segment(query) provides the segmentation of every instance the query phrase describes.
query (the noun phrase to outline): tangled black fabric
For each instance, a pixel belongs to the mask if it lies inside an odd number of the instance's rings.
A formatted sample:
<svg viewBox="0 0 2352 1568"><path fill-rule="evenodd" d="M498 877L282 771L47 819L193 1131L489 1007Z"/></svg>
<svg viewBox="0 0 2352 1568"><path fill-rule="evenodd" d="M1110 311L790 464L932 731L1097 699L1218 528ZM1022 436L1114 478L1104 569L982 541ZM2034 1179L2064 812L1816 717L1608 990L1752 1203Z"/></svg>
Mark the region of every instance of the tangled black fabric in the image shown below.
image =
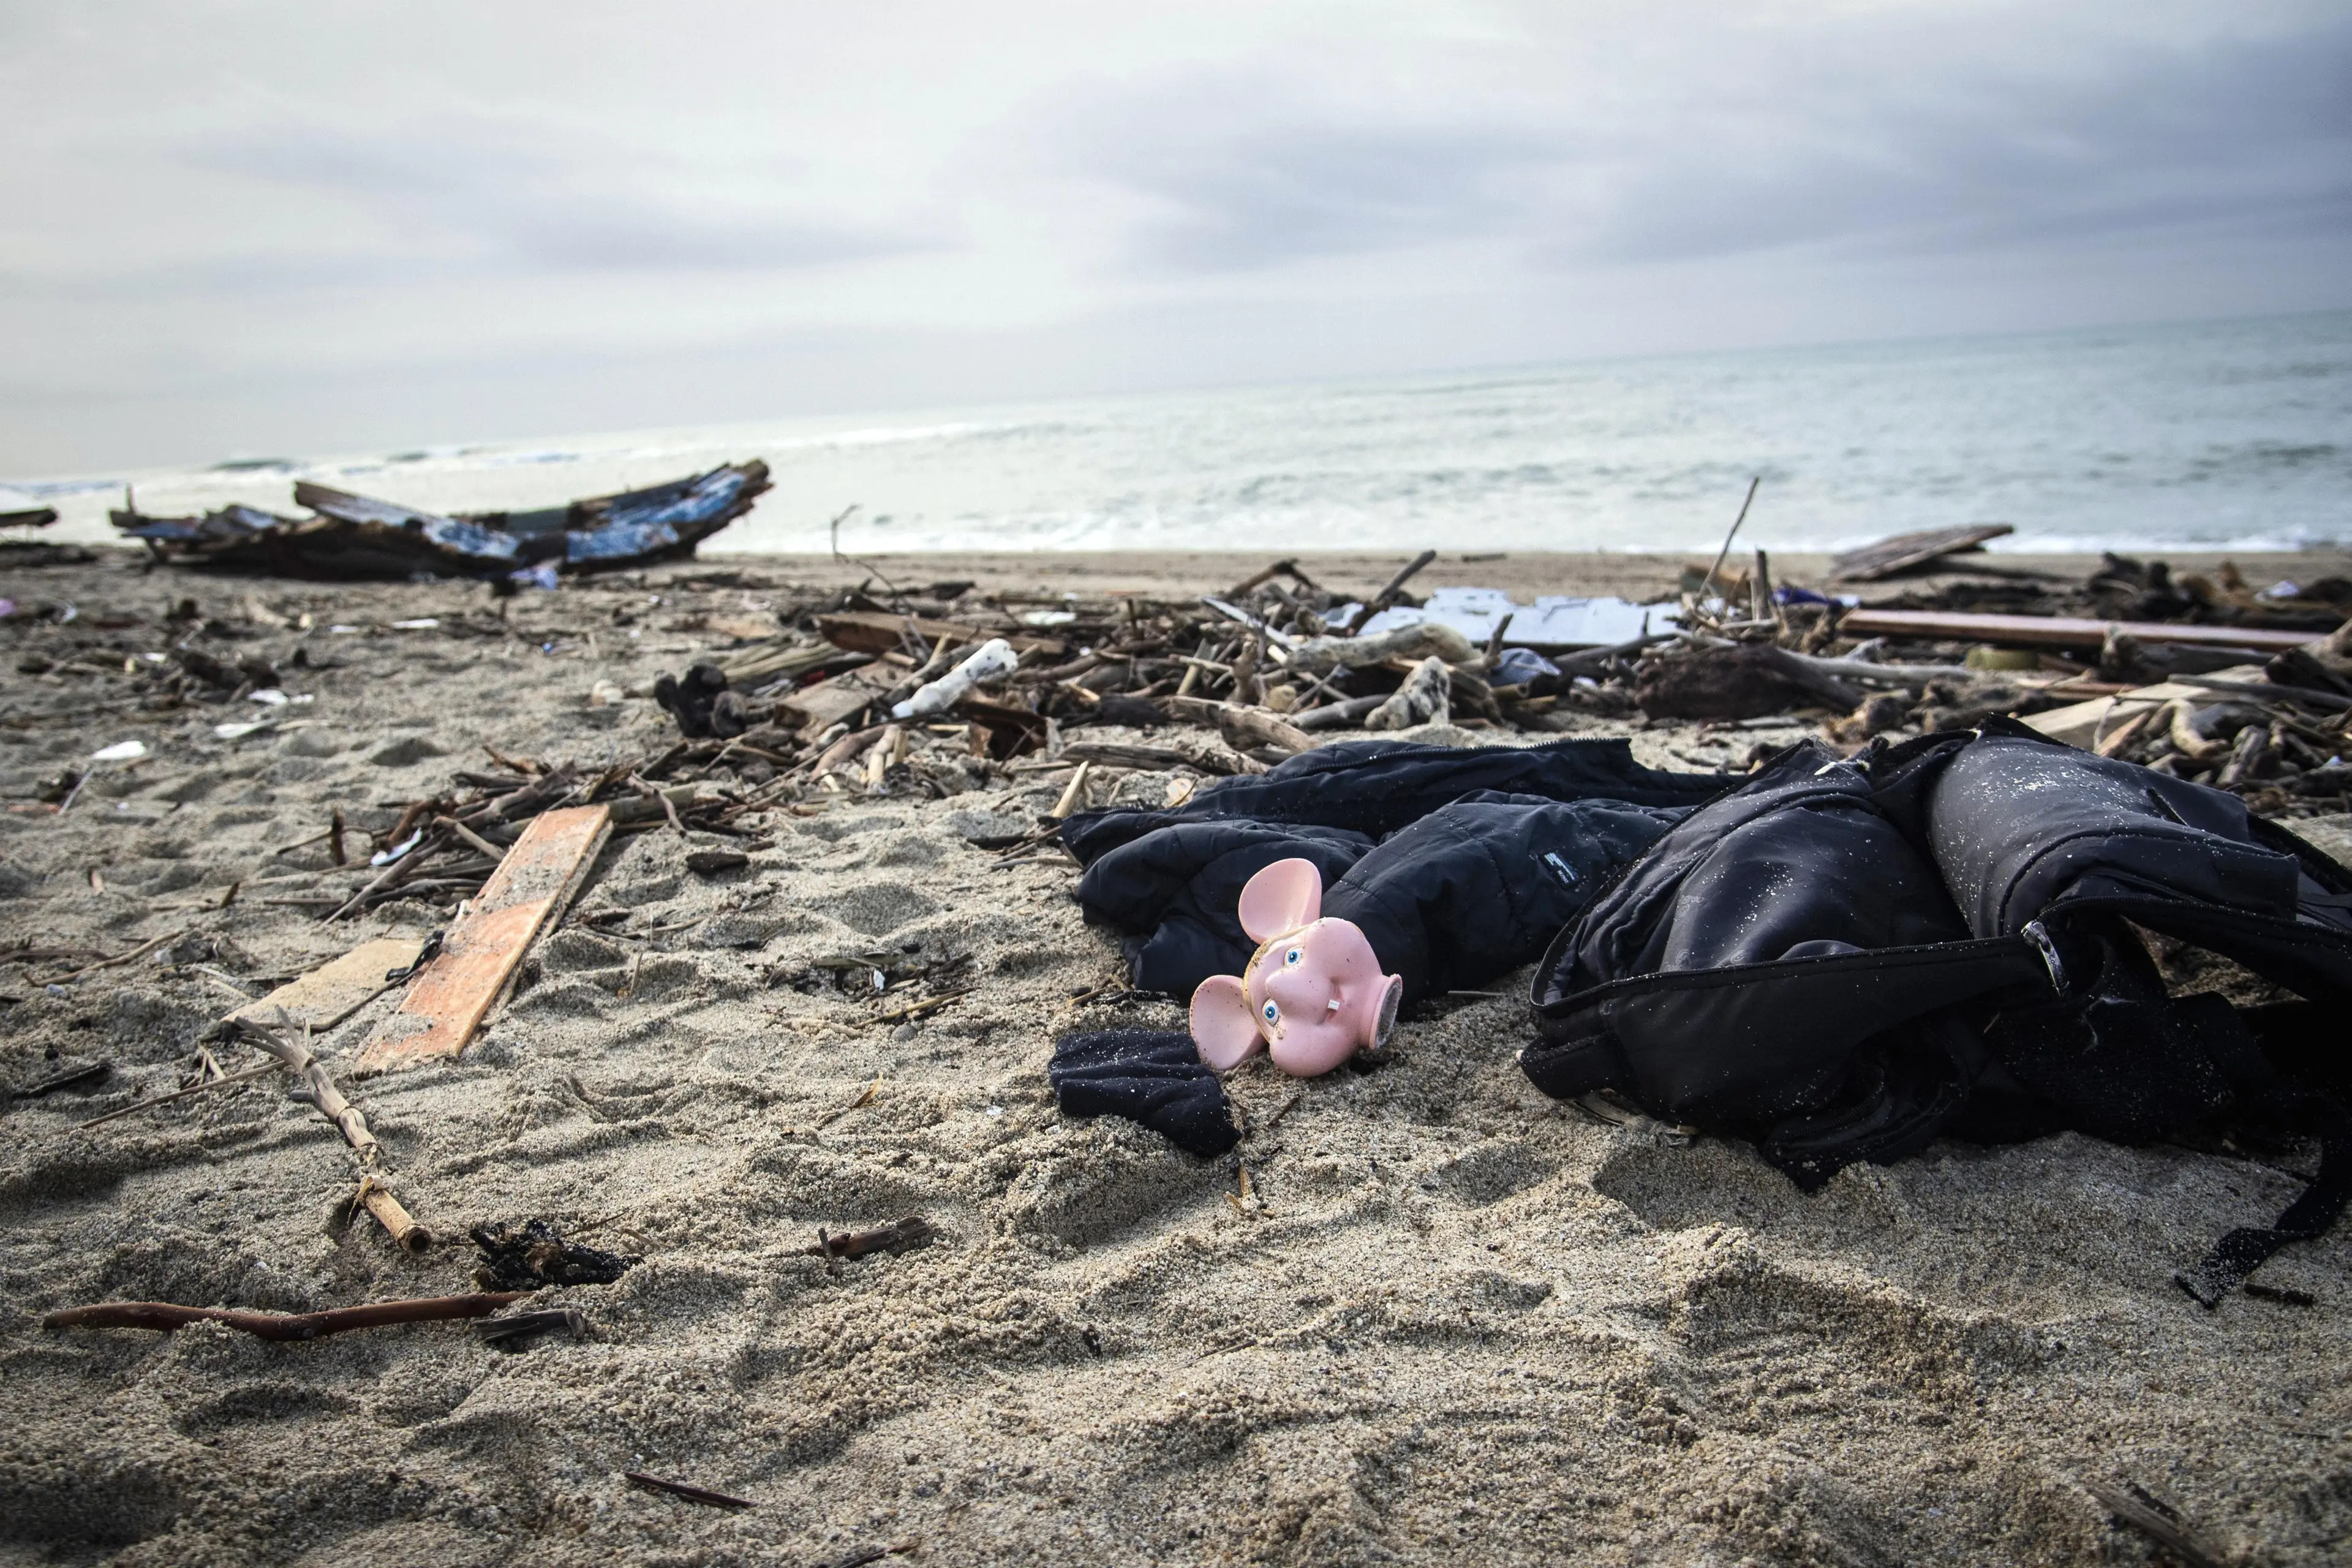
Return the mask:
<svg viewBox="0 0 2352 1568"><path fill-rule="evenodd" d="M1184 1033L1131 1028L1069 1034L1059 1040L1048 1069L1049 1082L1064 1114L1085 1117L1110 1114L1125 1117L1160 1132L1188 1152L1206 1157L1223 1154L1238 1142L1223 1089L1214 1073L1201 1062L1192 1038Z"/></svg>
<svg viewBox="0 0 2352 1568"><path fill-rule="evenodd" d="M1059 837L1084 865L1155 829L1189 822L1236 819L1347 829L1377 841L1475 792L1497 792L1561 802L1606 800L1640 806L1691 807L1741 782L1739 775L1668 773L1635 763L1628 740L1567 740L1529 748L1450 748L1391 741L1347 742L1318 748L1289 759L1264 774L1230 777L1204 785L1181 807L1158 811L1110 810L1077 814L1063 826Z"/></svg>
<svg viewBox="0 0 2352 1568"><path fill-rule="evenodd" d="M1305 753L1258 777L1220 780L1177 811L1098 811L1072 817L1060 834L1086 868L1077 894L1088 915L1122 931L1137 987L1186 997L1208 975L1238 973L1255 949L1234 915L1242 886L1268 863L1294 857L1315 862L1326 886L1323 912L1361 925L1385 967L1405 978L1407 998L1477 984L1529 961L1616 871L1700 799L1729 785L1724 776L1663 773L1634 763L1627 742L1566 742L1531 749L1444 748L1391 742L1347 742Z"/></svg>

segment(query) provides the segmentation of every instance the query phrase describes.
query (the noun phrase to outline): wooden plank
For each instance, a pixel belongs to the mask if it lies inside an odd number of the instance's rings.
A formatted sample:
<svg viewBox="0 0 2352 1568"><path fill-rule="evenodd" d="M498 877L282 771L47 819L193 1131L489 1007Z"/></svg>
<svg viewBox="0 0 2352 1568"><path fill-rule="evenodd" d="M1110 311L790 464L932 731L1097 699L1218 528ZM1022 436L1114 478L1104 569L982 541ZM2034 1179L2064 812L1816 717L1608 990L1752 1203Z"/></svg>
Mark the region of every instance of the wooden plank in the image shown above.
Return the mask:
<svg viewBox="0 0 2352 1568"><path fill-rule="evenodd" d="M2223 694L2185 683L2165 682L2144 686L2023 717L2021 721L2046 736L2081 749L2088 749L2099 734L2110 734L2132 718L2180 697L2205 704L2228 700ZM2215 672L2210 679L2256 684L2265 681L2265 672L2261 666L2243 666Z"/></svg>
<svg viewBox="0 0 2352 1568"><path fill-rule="evenodd" d="M2102 621L2085 618L1856 608L1846 613L1839 623L1841 633L1850 636L1889 636L1918 640L1956 640L2031 647L2100 647L2111 628L2148 644L2236 649L2269 654L2308 645L2316 637L2313 632L2186 624Z"/></svg>
<svg viewBox="0 0 2352 1568"><path fill-rule="evenodd" d="M841 612L818 616L819 633L841 648L871 653L900 650L904 641L903 634L910 617L876 612ZM926 640L936 644L942 637L958 643L977 643L1002 637L1018 654L1036 651L1057 658L1065 653L1067 646L1059 639L963 624L913 618L915 628Z"/></svg>
<svg viewBox="0 0 2352 1568"><path fill-rule="evenodd" d="M900 678L897 671L869 666L838 675L797 689L777 700L776 713L797 723L803 734L818 733L836 723L847 721L895 686Z"/></svg>
<svg viewBox="0 0 2352 1568"><path fill-rule="evenodd" d="M229 1019L277 1025L280 1020L318 1030L332 1027L388 987L387 973L415 964L423 944L420 939L390 937L371 940L227 1015Z"/></svg>
<svg viewBox="0 0 2352 1568"><path fill-rule="evenodd" d="M533 820L506 854L479 895L448 932L442 952L416 976L397 1009L381 1024L353 1058L352 1070L361 1074L394 1070L457 1055L509 986L520 960L541 930L559 914L585 881L612 828L610 813L604 805L546 811Z"/></svg>
<svg viewBox="0 0 2352 1568"><path fill-rule="evenodd" d="M1920 531L1890 537L1832 559L1832 577L1850 581L1875 581L1948 554L1979 550L1985 542L2014 532L2012 524L1981 524Z"/></svg>

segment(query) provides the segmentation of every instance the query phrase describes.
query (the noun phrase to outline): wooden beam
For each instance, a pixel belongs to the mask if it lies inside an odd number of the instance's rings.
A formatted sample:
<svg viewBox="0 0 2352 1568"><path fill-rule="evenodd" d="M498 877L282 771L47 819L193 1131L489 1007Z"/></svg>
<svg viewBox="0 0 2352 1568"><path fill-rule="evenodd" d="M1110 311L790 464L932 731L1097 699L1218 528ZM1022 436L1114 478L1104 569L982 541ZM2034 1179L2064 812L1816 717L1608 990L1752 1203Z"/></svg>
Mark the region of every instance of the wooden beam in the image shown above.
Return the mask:
<svg viewBox="0 0 2352 1568"><path fill-rule="evenodd" d="M539 932L562 911L584 883L612 828L610 813L604 805L546 811L532 820L461 919L450 929L441 953L415 978L397 1009L379 1026L353 1059L353 1071L366 1073L394 1070L457 1056L509 986L521 959Z"/></svg>
<svg viewBox="0 0 2352 1568"><path fill-rule="evenodd" d="M1832 558L1831 574L1834 579L1859 581L1877 580L1949 554L1979 550L1984 542L2014 532L2010 524L1981 524L1915 532L1891 537Z"/></svg>
<svg viewBox="0 0 2352 1568"><path fill-rule="evenodd" d="M844 612L819 616L818 631L835 647L855 651L877 653L899 649L909 624L927 641L936 644L943 638L961 643L979 643L1002 636L1017 653L1039 651L1059 658L1067 649L1063 640L1005 630L876 612Z"/></svg>
<svg viewBox="0 0 2352 1568"><path fill-rule="evenodd" d="M2028 647L2101 647L2111 629L2148 644L2246 650L2269 654L2302 647L2315 639L2313 632L2221 626L2098 620L2086 618L1860 608L1846 612L1838 624L1842 635L1883 636L1916 640L1970 641Z"/></svg>

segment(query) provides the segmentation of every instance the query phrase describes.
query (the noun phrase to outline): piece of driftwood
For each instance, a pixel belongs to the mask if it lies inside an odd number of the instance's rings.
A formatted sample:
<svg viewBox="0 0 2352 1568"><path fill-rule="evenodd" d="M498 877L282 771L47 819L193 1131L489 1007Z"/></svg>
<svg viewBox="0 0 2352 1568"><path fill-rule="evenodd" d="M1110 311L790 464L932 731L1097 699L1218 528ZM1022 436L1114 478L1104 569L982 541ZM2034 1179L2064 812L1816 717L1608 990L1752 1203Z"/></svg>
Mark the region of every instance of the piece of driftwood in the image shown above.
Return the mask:
<svg viewBox="0 0 2352 1568"><path fill-rule="evenodd" d="M108 1302L55 1311L43 1317L44 1328L118 1327L169 1331L201 1321L216 1321L264 1339L284 1342L307 1341L359 1329L409 1322L484 1318L528 1292L496 1291L458 1296L403 1300L294 1314L187 1306L149 1301Z"/></svg>
<svg viewBox="0 0 2352 1568"><path fill-rule="evenodd" d="M565 1307L480 1320L475 1323L475 1332L483 1342L505 1350L520 1349L516 1342L547 1332L562 1331L576 1340L585 1335L590 1326L585 1314L575 1308Z"/></svg>
<svg viewBox="0 0 2352 1568"><path fill-rule="evenodd" d="M866 653L898 652L902 648L905 634L910 629L932 644L946 638L956 643L978 644L1001 636L1017 653L1037 652L1059 659L1066 651L1066 644L1057 638L962 624L876 612L842 612L817 616L818 632L837 647Z"/></svg>
<svg viewBox="0 0 2352 1568"><path fill-rule="evenodd" d="M1701 584L1702 594L1710 594L1734 541L1751 508L1760 484L1760 474L1753 477L1739 510L1717 556L1711 563Z"/></svg>
<svg viewBox="0 0 2352 1568"><path fill-rule="evenodd" d="M1444 723L1451 721L1451 674L1446 661L1433 654L1419 662L1396 690L1363 717L1364 727L1374 730L1399 730L1424 723Z"/></svg>
<svg viewBox="0 0 2352 1568"><path fill-rule="evenodd" d="M1202 772L1224 774L1256 770L1256 764L1247 763L1244 758L1222 756L1215 751L1205 747L1197 752L1113 742L1072 741L1062 752L1062 760L1069 762L1089 762L1104 765L1156 771L1189 767Z"/></svg>
<svg viewBox="0 0 2352 1568"><path fill-rule="evenodd" d="M153 938L121 954L101 959L67 973L48 977L43 984L64 984L103 970L128 964L177 941L188 932L184 929Z"/></svg>
<svg viewBox="0 0 2352 1568"><path fill-rule="evenodd" d="M394 1194L371 1173L362 1175L352 1206L362 1207L382 1225L395 1245L409 1252L421 1253L430 1249L434 1239L432 1233L410 1215Z"/></svg>
<svg viewBox="0 0 2352 1568"><path fill-rule="evenodd" d="M881 1250L898 1254L925 1244L938 1234L936 1227L922 1216L909 1216L891 1225L869 1230L835 1236L820 1227L817 1246L803 1249L803 1255L835 1260L856 1259Z"/></svg>
<svg viewBox="0 0 2352 1568"><path fill-rule="evenodd" d="M909 1542L856 1548L816 1563L814 1568L861 1568L887 1557L912 1552L917 1549L917 1543Z"/></svg>
<svg viewBox="0 0 2352 1568"><path fill-rule="evenodd" d="M362 1112L341 1093L323 1066L309 1049L306 1042L284 1029L241 1018L236 1025L245 1037L277 1058L279 1065L299 1080L292 1096L310 1104L335 1126L363 1163L373 1164L382 1152Z"/></svg>
<svg viewBox="0 0 2352 1568"><path fill-rule="evenodd" d="M1861 704L1863 693L1837 678L1820 672L1787 651L1768 643L1705 647L1645 667L1634 692L1635 701L1649 717L1709 720L1745 720L1820 704L1848 712Z"/></svg>
<svg viewBox="0 0 2352 1568"><path fill-rule="evenodd" d="M1832 578L1851 581L1876 581L1949 554L1979 550L1985 542L2014 532L2010 524L1979 524L1906 533L1881 540L1862 548L1832 557Z"/></svg>
<svg viewBox="0 0 2352 1568"><path fill-rule="evenodd" d="M1080 761L1059 798L1047 815L1057 821L1067 817L1084 801L1086 786L1095 764L1092 761Z"/></svg>
<svg viewBox="0 0 2352 1568"><path fill-rule="evenodd" d="M1356 723L1387 700L1386 693L1349 699L1290 714L1286 720L1293 727L1302 731L1344 727Z"/></svg>
<svg viewBox="0 0 2352 1568"><path fill-rule="evenodd" d="M674 1496L708 1506L734 1510L748 1510L755 1506L751 1501L685 1483L667 1480L634 1471L623 1471L624 1479L639 1488Z"/></svg>
<svg viewBox="0 0 2352 1568"><path fill-rule="evenodd" d="M1883 609L1855 609L1847 612L1838 624L1842 635L1897 637L1914 640L1954 640L2033 647L2101 648L2112 630L2153 644L2277 653L2305 645L2313 639L2309 632L2181 623L2105 621L2076 617Z"/></svg>
<svg viewBox="0 0 2352 1568"><path fill-rule="evenodd" d="M1312 747L1315 742L1309 734L1268 710L1229 706L1218 709L1215 721L1227 742L1238 751L1259 746L1269 747L1293 756Z"/></svg>
<svg viewBox="0 0 2352 1568"><path fill-rule="evenodd" d="M441 955L413 979L397 1009L379 1025L352 1062L361 1073L394 1070L457 1055L509 987L525 952L541 931L560 915L586 879L612 829L611 814L603 805L549 810L533 818L465 914L449 929Z"/></svg>
<svg viewBox="0 0 2352 1568"><path fill-rule="evenodd" d="M334 1026L390 985L389 973L414 964L424 944L416 938L386 937L371 940L228 1015L231 1022L285 1023L320 1031Z"/></svg>
<svg viewBox="0 0 2352 1568"><path fill-rule="evenodd" d="M2300 1308L2309 1308L2317 1305L2317 1299L2309 1292L2289 1287L2276 1287L2258 1281L2249 1281L2242 1288L2248 1296Z"/></svg>
<svg viewBox="0 0 2352 1568"><path fill-rule="evenodd" d="M1372 617L1391 605L1411 579L1435 559L1437 552L1432 549L1423 551L1396 574L1380 592L1363 605L1351 617L1347 627L1348 635L1354 636Z"/></svg>
<svg viewBox="0 0 2352 1568"><path fill-rule="evenodd" d="M805 737L819 734L837 723L846 723L882 700L897 684L891 672L877 666L851 670L802 688L778 700L775 707L780 721L795 723Z"/></svg>
<svg viewBox="0 0 2352 1568"><path fill-rule="evenodd" d="M2180 1558L2192 1568L2224 1568L2221 1557L2176 1518L2172 1518L2123 1489L2095 1480L2084 1480L2082 1485L2117 1520L2135 1528Z"/></svg>

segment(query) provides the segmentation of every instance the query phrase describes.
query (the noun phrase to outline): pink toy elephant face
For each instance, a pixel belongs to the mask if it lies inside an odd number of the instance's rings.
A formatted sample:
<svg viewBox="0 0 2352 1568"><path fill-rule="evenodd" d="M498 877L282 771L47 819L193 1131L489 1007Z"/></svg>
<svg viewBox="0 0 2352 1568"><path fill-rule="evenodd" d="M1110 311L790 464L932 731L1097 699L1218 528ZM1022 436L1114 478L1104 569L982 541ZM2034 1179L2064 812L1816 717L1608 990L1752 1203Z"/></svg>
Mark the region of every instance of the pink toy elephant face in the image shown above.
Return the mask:
<svg viewBox="0 0 2352 1568"><path fill-rule="evenodd" d="M1197 988L1191 1005L1192 1031L1202 1060L1219 1071L1230 1070L1264 1046L1276 1066L1294 1076L1314 1076L1331 1070L1360 1048L1381 1045L1391 1029L1403 986L1400 977L1381 973L1379 960L1360 928L1343 919L1320 920L1320 872L1307 860L1276 861L1254 877L1241 894L1238 911L1244 931L1261 944L1244 976L1211 976Z"/></svg>

